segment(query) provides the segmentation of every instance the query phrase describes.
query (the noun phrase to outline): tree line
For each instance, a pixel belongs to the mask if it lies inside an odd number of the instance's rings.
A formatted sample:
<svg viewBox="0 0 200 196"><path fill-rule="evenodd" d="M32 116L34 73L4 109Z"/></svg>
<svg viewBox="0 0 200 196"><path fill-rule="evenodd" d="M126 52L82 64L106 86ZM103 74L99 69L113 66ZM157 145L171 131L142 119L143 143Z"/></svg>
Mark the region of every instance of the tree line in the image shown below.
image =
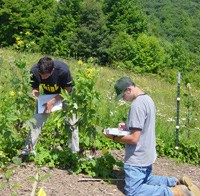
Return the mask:
<svg viewBox="0 0 200 196"><path fill-rule="evenodd" d="M1 31L0 36L1 47L11 46L19 50L31 52L42 52L42 53L85 60L93 56L100 65L123 68L140 73L166 73L162 70L177 69L184 72L199 69L199 34L200 30L199 17L199 2L194 0L154 0L150 1L146 0L44 0L0 0L0 27Z"/></svg>

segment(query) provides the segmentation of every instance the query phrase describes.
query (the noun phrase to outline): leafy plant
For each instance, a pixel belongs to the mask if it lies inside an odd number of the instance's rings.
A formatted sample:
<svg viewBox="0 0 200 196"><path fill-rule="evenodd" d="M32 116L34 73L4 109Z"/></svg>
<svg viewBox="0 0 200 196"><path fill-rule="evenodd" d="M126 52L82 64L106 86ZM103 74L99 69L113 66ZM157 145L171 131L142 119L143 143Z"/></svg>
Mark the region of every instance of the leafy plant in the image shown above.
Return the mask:
<svg viewBox="0 0 200 196"><path fill-rule="evenodd" d="M33 110L33 104L30 95L26 93L29 91L29 77L30 75L26 68L26 64L23 57L11 63L9 67L3 66L5 67L0 67L2 75L2 80L0 81L1 85L1 94L2 92L1 98L2 102L0 103L1 109L4 112L0 114L0 130L1 128L0 134L1 138L0 143L0 150L3 151L4 158L0 158L1 162L1 166L12 158L15 154L20 145L21 139L25 136L27 129L25 121L26 121Z"/></svg>
<svg viewBox="0 0 200 196"><path fill-rule="evenodd" d="M34 182L33 189L31 195L35 195L35 194L37 187L38 183L45 180L46 179L50 176L50 174L46 174L42 176L40 174L40 168L37 168L37 172L35 177L31 176L33 177L28 178L29 181ZM46 196L46 193L43 188L40 188L38 191L37 195L40 196Z"/></svg>
<svg viewBox="0 0 200 196"><path fill-rule="evenodd" d="M21 159L20 159L16 157L15 158L14 156L13 161L16 165L5 169L5 172L2 168L2 173L4 173L4 179L5 179L0 185L0 190L4 189L4 188L8 187L9 193L12 196L17 196L16 192L14 190L21 187L21 185L17 183L13 184L10 183L10 179L15 172L15 170L17 167L17 166L21 164Z"/></svg>
<svg viewBox="0 0 200 196"><path fill-rule="evenodd" d="M108 152L108 151L104 153L104 155L97 158L92 158L80 159L78 166L79 164L79 166L75 173L85 173L91 176L96 177L101 177L104 179L114 178L113 171L114 166L122 167L123 165L123 163L117 160Z"/></svg>
<svg viewBox="0 0 200 196"><path fill-rule="evenodd" d="M187 134L188 138L192 137L191 136L191 132L193 128L194 130L196 123L195 125L195 120L197 117L197 112L196 110L197 106L197 102L194 96L192 95L191 90L191 84L187 83L189 84L184 85L186 86L186 89L184 95L183 93L184 105L187 109L186 121L186 125L185 129L186 128L188 133Z"/></svg>
<svg viewBox="0 0 200 196"><path fill-rule="evenodd" d="M95 87L96 81L98 74L98 70L93 66L89 65L85 65L84 69L80 70L77 71L76 76L76 84L73 91L72 91L69 96L67 92L63 90L62 93L63 101L66 103L67 107L63 112L63 116L68 116L69 119L74 117L72 115L76 115L78 119L77 123L76 123L83 138L82 142L85 146L89 147L90 144L95 145L95 139L97 134L99 117L97 113L96 112L96 108L98 108L99 100L99 94L96 90Z"/></svg>

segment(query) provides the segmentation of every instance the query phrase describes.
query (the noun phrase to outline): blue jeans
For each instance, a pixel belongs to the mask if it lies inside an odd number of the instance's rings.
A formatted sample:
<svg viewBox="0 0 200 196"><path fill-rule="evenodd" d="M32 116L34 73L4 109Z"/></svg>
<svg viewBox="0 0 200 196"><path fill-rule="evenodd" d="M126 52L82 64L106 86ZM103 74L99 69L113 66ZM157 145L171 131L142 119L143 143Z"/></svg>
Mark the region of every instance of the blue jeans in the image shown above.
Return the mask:
<svg viewBox="0 0 200 196"><path fill-rule="evenodd" d="M152 165L146 167L142 167L132 166L124 164L125 180L125 190L126 196L173 196L173 193L169 187L172 187L176 185L176 178L170 178L166 176L156 176L152 174Z"/></svg>

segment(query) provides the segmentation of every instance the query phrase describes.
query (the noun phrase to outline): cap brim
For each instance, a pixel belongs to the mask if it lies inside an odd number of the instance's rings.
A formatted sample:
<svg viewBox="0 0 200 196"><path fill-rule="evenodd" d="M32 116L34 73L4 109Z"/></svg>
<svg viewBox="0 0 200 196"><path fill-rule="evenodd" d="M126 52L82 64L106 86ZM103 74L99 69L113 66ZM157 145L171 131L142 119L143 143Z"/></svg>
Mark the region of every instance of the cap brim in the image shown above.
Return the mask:
<svg viewBox="0 0 200 196"><path fill-rule="evenodd" d="M122 98L124 94L124 90L123 92L118 95L117 95L115 99L118 100L122 99Z"/></svg>

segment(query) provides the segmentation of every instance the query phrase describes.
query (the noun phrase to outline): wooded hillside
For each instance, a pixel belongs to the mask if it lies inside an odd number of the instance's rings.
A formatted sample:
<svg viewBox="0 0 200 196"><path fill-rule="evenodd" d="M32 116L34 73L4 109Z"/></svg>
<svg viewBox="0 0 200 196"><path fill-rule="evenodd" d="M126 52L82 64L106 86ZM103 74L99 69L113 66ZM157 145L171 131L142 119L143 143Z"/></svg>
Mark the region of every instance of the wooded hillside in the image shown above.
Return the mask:
<svg viewBox="0 0 200 196"><path fill-rule="evenodd" d="M199 65L200 59L199 50L200 42L199 38L200 26L199 20L200 12L200 3L196 0L154 0L150 1L144 0L61 0L53 0L20 0L0 0L0 26L1 32L0 37L1 47L11 46L18 50L33 52L42 52L42 53L85 60L91 57L95 58L97 63L106 66L108 65L115 68L124 68L139 73L158 73L164 76L174 78L178 70L182 72L192 72L191 75L183 79L187 82L196 82L199 86L199 80L197 75L193 77L199 70Z"/></svg>

